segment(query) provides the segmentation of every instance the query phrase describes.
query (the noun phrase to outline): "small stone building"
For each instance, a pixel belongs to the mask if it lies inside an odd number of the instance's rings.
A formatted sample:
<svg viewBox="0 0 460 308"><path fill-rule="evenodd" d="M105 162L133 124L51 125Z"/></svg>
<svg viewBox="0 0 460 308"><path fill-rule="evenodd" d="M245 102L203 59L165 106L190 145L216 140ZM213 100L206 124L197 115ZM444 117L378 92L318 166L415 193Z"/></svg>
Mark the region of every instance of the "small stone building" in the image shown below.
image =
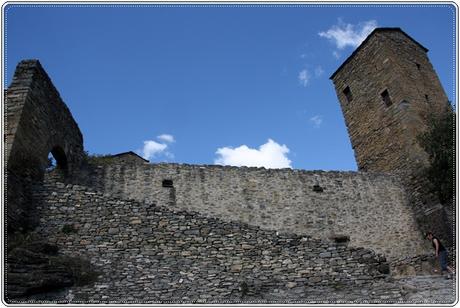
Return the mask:
<svg viewBox="0 0 460 308"><path fill-rule="evenodd" d="M117 154L111 156L112 159L119 162L128 163L143 164L148 163L150 162L137 154L131 151L128 152L125 152Z"/></svg>

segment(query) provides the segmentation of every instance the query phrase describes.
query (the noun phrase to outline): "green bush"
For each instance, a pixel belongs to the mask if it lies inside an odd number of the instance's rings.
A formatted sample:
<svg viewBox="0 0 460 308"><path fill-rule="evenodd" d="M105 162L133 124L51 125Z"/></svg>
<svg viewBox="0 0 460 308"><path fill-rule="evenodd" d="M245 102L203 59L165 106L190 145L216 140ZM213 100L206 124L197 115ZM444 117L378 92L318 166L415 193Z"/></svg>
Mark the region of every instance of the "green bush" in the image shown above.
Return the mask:
<svg viewBox="0 0 460 308"><path fill-rule="evenodd" d="M431 184L430 192L435 193L442 204L453 202L454 195L455 175L454 169L455 159L455 120L456 116L450 103L444 113L436 115L430 115L429 120L429 127L427 131L419 136L419 142L423 149L428 153L430 165L423 172Z"/></svg>
<svg viewBox="0 0 460 308"><path fill-rule="evenodd" d="M112 164L114 160L113 156L110 154L106 154L102 155L98 154L89 154L86 152L85 151L86 156L86 160L88 164L93 165L105 165Z"/></svg>

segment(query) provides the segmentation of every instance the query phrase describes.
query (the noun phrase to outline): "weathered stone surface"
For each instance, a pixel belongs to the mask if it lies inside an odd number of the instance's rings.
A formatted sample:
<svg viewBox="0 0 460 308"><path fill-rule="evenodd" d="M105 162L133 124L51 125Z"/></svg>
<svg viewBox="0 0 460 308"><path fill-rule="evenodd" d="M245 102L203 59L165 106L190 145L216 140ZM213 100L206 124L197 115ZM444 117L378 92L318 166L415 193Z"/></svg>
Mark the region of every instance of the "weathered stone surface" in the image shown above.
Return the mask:
<svg viewBox="0 0 460 308"><path fill-rule="evenodd" d="M327 239L334 238L335 234L346 245L368 247L391 258L427 253L426 247L409 205L407 195L398 178L386 174L351 172L333 172L292 170L288 169L274 170L259 168L243 168L216 166L201 166L181 164L124 164L114 163L98 167L90 177L86 178L88 185L124 199L134 199L140 202L151 202L177 209L197 211L206 216L219 218L225 221L239 221L271 230L301 234L313 234L317 237ZM162 187L162 179L173 179L175 191L171 195L171 188ZM324 190L320 195L309 188L317 182L321 183ZM158 228L169 228L166 221L159 221ZM199 235L197 230L184 230L187 235ZM213 230L200 229L201 235L205 236ZM266 204L265 209L258 206L248 207L252 204Z"/></svg>
<svg viewBox="0 0 460 308"><path fill-rule="evenodd" d="M5 134L6 157L8 181L7 226L10 232L23 229L24 221L28 219L27 214L34 209L30 207L27 197L29 190L25 179L40 180L48 164L48 155L51 151L55 157L62 172L71 173L78 169L84 156L82 135L68 108L63 102L58 92L53 85L50 79L37 60L25 60L18 63L12 82L5 93L5 99L6 103L5 110L7 122Z"/></svg>
<svg viewBox="0 0 460 308"><path fill-rule="evenodd" d="M88 283L96 277L91 276L93 270L88 262L82 259L58 254L58 247L42 241L26 241L18 246L10 249L7 256L8 266L6 290L6 301L26 299L37 294L45 294L48 300L54 300L50 293L70 287L76 284L83 284Z"/></svg>
<svg viewBox="0 0 460 308"><path fill-rule="evenodd" d="M453 240L452 227L453 222L446 223L453 212L453 207L441 207L436 196L431 194L424 174L420 174L421 170L428 165L428 155L419 144L418 136L427 129L429 115L439 115L446 112L449 102L438 77L427 55L427 50L400 29L396 28L376 29L342 66L334 73L332 77L344 116L357 162L360 171L385 172L400 174L410 194L410 202L414 209L420 228L424 231L431 230L447 244L451 245ZM389 101L385 102L384 93L388 94Z"/></svg>
<svg viewBox="0 0 460 308"><path fill-rule="evenodd" d="M125 206L110 210L118 199L107 197L100 193L76 189L71 185L62 185L51 178L44 185L35 189L34 200L42 205L40 215L47 223L40 226L33 232L47 237L53 245L61 247L62 253L70 255L86 255L102 274L94 286L71 288L74 300L90 299L95 300L120 300L120 296L146 299L175 301L177 294L190 299L203 300L217 299L225 300L241 296L240 285L245 281L248 285L247 293L256 290L262 297L276 294L275 289L291 292L297 297L308 296L304 291L311 287L335 285L339 282L348 286L367 285L372 279L381 280L382 274L375 269L387 262L369 249L348 247L328 240L322 240L290 233L279 234L275 231L262 229L242 223L230 222L204 216L198 213L128 200L124 201ZM65 225L87 226L89 228L78 228L72 234L61 231ZM77 199L79 203L93 205L86 207L74 207ZM150 234L144 236L145 226L152 226ZM106 211L104 219L98 219L101 211ZM68 215L66 208L72 208L72 216ZM337 263L329 262L333 254ZM142 218L142 224L131 223ZM258 281L258 285L254 287L250 281ZM366 254L366 262L359 261Z"/></svg>
<svg viewBox="0 0 460 308"><path fill-rule="evenodd" d="M429 113L442 113L448 101L447 97L433 68L426 54L427 50L402 31L397 29L388 29L384 28L375 30L350 58L339 69L332 77L347 125L359 168L363 171L392 172L404 169L411 169L426 161L427 156L417 143L417 135L425 130L427 125L426 118ZM382 96L383 91L388 90L392 105L387 105ZM347 86L353 99L347 98L344 92Z"/></svg>

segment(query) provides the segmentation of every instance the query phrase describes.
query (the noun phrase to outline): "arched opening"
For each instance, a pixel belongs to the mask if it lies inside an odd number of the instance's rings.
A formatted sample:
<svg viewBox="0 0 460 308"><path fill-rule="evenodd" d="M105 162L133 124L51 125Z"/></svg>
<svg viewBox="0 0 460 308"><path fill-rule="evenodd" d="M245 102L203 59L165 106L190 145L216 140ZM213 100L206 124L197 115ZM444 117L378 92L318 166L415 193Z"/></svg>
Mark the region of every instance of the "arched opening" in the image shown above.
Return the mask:
<svg viewBox="0 0 460 308"><path fill-rule="evenodd" d="M57 146L55 146L50 152L48 155L48 160L46 170L49 171L54 171L54 170L58 171L63 174L66 174L68 169L68 165L67 158L64 151L61 147Z"/></svg>

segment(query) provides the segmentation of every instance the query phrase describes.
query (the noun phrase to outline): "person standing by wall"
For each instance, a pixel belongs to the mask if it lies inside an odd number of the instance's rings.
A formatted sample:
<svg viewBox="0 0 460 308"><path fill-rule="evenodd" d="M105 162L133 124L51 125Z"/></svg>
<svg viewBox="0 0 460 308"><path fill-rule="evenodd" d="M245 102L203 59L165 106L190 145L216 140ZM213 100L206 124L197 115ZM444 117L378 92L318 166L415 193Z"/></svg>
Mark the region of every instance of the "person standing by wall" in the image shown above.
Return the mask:
<svg viewBox="0 0 460 308"><path fill-rule="evenodd" d="M445 247L444 247L439 239L432 234L432 232L427 232L426 234L426 238L432 242L433 247L435 250L435 255L436 257L439 261L441 269L441 274L442 274L447 271L448 274L447 274L446 278L451 278L451 274L453 274L453 272L452 268L448 266L447 257L447 251Z"/></svg>

